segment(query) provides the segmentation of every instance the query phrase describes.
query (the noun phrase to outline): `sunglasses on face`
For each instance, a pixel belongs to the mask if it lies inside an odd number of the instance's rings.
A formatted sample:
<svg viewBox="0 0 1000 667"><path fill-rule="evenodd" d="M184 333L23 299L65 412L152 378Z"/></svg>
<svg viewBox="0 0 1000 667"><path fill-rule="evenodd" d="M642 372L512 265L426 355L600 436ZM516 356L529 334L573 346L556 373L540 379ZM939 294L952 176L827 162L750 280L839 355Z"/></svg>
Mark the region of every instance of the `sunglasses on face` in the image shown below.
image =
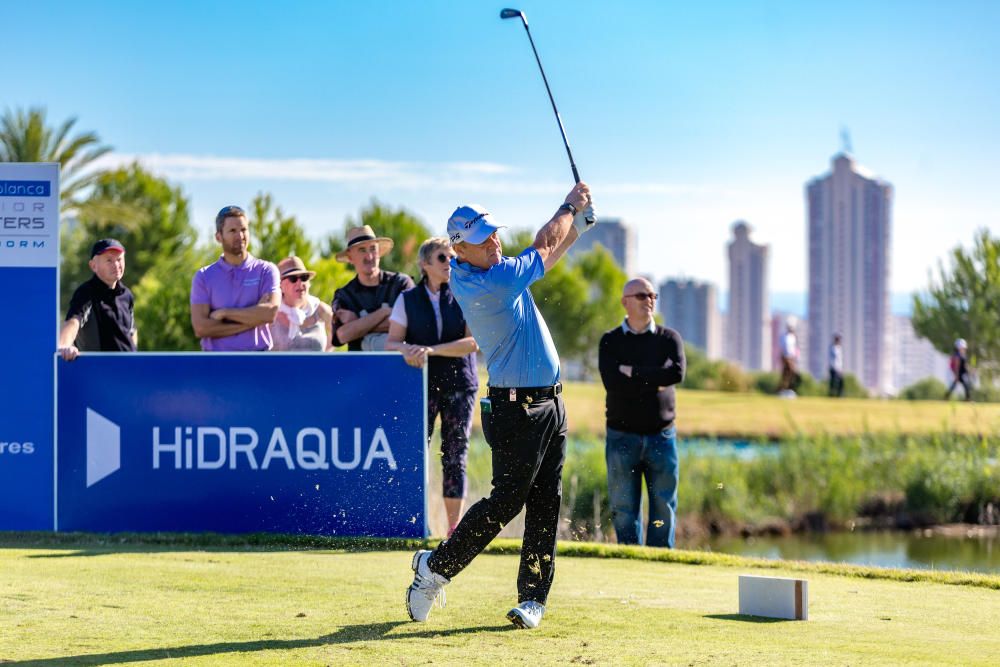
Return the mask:
<svg viewBox="0 0 1000 667"><path fill-rule="evenodd" d="M311 278L307 275L293 275L285 278L290 282L294 284L300 281L304 283L308 283Z"/></svg>
<svg viewBox="0 0 1000 667"><path fill-rule="evenodd" d="M448 254L444 253L439 253L437 256L437 261L441 263L447 263L451 261L452 256Z"/></svg>
<svg viewBox="0 0 1000 667"><path fill-rule="evenodd" d="M635 293L637 294L625 295L628 297L632 297L644 302L648 300L655 301L659 296L655 293Z"/></svg>

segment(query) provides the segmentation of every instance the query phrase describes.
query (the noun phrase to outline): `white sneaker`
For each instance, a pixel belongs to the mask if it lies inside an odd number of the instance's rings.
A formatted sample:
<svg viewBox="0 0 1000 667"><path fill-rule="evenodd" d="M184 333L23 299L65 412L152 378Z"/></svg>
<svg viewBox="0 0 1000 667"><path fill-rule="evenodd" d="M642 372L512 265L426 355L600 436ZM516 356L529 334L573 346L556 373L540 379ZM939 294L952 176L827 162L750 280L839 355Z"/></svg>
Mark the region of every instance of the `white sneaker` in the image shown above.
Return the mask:
<svg viewBox="0 0 1000 667"><path fill-rule="evenodd" d="M441 607L445 606L446 599L443 587L451 581L447 578L430 570L427 563L432 552L428 550L418 550L414 555L411 566L415 574L413 582L407 590L406 604L408 612L412 620L420 622L426 621L436 600Z"/></svg>
<svg viewBox="0 0 1000 667"><path fill-rule="evenodd" d="M538 627L542 619L546 607L535 601L526 601L519 604L508 612L507 617L514 625L522 629L533 629Z"/></svg>

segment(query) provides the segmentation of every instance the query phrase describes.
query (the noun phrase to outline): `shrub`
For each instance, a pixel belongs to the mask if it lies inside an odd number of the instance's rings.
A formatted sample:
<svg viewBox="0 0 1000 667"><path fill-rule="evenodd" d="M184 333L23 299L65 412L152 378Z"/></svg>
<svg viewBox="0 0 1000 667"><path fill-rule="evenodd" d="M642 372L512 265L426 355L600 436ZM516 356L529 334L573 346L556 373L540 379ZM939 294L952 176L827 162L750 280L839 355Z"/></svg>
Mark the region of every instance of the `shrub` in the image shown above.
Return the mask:
<svg viewBox="0 0 1000 667"><path fill-rule="evenodd" d="M942 400L947 389L941 381L933 377L927 377L905 388L900 394L900 398L908 400Z"/></svg>

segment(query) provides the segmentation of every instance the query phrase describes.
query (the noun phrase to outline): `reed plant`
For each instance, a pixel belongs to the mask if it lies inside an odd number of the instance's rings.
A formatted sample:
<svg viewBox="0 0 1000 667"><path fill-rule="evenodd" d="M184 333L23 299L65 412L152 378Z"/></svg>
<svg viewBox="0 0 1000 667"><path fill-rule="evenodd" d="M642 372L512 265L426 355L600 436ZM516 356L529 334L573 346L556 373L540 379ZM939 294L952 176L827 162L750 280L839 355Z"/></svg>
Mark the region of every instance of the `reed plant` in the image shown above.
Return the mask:
<svg viewBox="0 0 1000 667"><path fill-rule="evenodd" d="M738 450L709 440L681 446L678 514L682 524L698 525L715 532L755 531L766 525L790 530L837 529L870 522L886 527L913 527L954 522L1000 523L1000 439L945 433L917 436L879 433L853 436L800 435L778 442L759 442ZM571 539L600 541L613 539L608 503L603 439L595 436L570 437L563 479L562 537ZM479 438L473 438L469 456L470 503L490 492L490 448ZM437 531L439 472L431 465L431 504L432 532ZM522 524L516 520L502 534L517 537Z"/></svg>

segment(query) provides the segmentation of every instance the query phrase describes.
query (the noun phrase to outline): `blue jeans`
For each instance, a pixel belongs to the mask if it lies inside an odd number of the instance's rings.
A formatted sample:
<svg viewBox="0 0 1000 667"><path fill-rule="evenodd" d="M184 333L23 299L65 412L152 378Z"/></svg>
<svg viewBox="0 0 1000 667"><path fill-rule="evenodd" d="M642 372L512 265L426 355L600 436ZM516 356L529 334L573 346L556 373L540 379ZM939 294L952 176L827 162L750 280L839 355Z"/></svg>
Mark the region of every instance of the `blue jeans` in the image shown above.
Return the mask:
<svg viewBox="0 0 1000 667"><path fill-rule="evenodd" d="M618 544L641 544L643 535L640 512L642 479L645 478L650 504L645 545L673 548L674 544L679 470L675 427L671 426L660 433L643 435L608 429L606 439L606 455L610 508Z"/></svg>

